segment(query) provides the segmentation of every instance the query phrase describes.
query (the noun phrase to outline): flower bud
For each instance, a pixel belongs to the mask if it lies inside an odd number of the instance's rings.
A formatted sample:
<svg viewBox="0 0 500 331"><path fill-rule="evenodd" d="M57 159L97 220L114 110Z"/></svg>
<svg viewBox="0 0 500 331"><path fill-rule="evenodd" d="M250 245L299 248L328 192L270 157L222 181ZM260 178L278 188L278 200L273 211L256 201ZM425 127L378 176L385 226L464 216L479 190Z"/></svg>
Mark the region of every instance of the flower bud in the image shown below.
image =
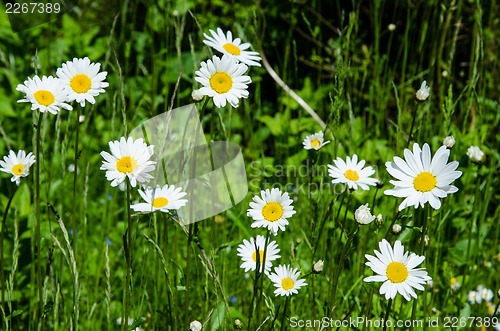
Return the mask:
<svg viewBox="0 0 500 331"><path fill-rule="evenodd" d="M402 229L401 225L397 224L394 224L391 229L391 232L395 235L399 234L402 230Z"/></svg>
<svg viewBox="0 0 500 331"><path fill-rule="evenodd" d="M368 206L370 204L366 203L365 205L362 205L355 211L354 216L355 220L360 224L361 224L365 225L371 223L375 218L376 217L372 215Z"/></svg>
<svg viewBox="0 0 500 331"><path fill-rule="evenodd" d="M199 321L195 320L190 323L190 331L201 331L203 327L202 325Z"/></svg>
<svg viewBox="0 0 500 331"><path fill-rule="evenodd" d="M476 163L480 163L485 160L485 155L484 153L479 147L475 146L471 146L468 148L467 155L471 160L472 162Z"/></svg>
<svg viewBox="0 0 500 331"><path fill-rule="evenodd" d="M382 214L378 214L375 221L377 225L382 225L384 222Z"/></svg>
<svg viewBox="0 0 500 331"><path fill-rule="evenodd" d="M426 100L429 96L430 92L430 86L429 88L426 84L426 81L423 81L420 88L416 93L416 96L417 100L422 101Z"/></svg>
<svg viewBox="0 0 500 331"><path fill-rule="evenodd" d="M198 102L202 100L204 96L202 92L198 89L196 89L192 91L191 96L194 101Z"/></svg>
<svg viewBox="0 0 500 331"><path fill-rule="evenodd" d="M312 269L313 273L318 274L322 272L323 270L324 264L323 260L319 260L314 264Z"/></svg>
<svg viewBox="0 0 500 331"><path fill-rule="evenodd" d="M447 147L449 149L453 148L453 147L455 144L455 140L453 136L452 135L450 136L445 137L443 141L443 145Z"/></svg>
<svg viewBox="0 0 500 331"><path fill-rule="evenodd" d="M241 320L237 319L234 321L234 325L235 329L239 330L243 329L243 322L242 324Z"/></svg>

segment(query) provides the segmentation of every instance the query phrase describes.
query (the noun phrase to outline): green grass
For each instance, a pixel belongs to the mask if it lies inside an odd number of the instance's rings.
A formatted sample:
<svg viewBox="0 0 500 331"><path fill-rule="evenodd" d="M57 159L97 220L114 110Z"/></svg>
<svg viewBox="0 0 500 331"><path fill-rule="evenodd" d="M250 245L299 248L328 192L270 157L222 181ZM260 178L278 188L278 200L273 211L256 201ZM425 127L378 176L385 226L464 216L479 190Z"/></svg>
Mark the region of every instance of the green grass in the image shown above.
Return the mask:
<svg viewBox="0 0 500 331"><path fill-rule="evenodd" d="M79 125L76 198L73 202L74 174L67 167L75 162L77 110L43 115L39 129L40 200L36 198L35 171L21 181L5 219L4 242L5 302L1 316L3 328L13 330L67 330L71 328L106 330L120 329L116 321L122 315L127 271L123 238L127 229L126 194L106 182L100 151L109 151L108 142L124 136L144 121L167 110L191 103L191 91L200 85L193 80L201 62L218 53L203 45L203 32L220 27L241 38L266 57L273 70L326 124L326 139L333 141L316 153L301 148L304 137L322 129L306 110L277 84L265 68L251 67L250 98L240 101L240 107L217 109L210 100L202 119L207 140L228 140L240 144L246 164L249 192L244 200L223 213L185 228L165 214L132 214L133 258L131 281L130 316L144 330L186 330L190 321L199 320L207 330L232 330L238 318L247 330L256 274L244 274L236 249L244 240L266 231L251 228L252 219L246 215L253 196L274 185L289 193L296 211L285 231L274 237L281 251L277 264L290 264L302 272L308 284L289 300L286 317L307 320L329 316L337 320L361 317L377 320L386 316L388 302L378 293L380 285L362 281L373 272L363 264L382 238L401 241L407 250L427 256L423 264L434 281L433 290L417 291L419 299L408 303L398 294L388 315L394 320L417 320L439 319L439 329L444 328L445 317L491 317L484 303L471 305L466 296L480 284L496 292L500 287L497 267L500 262L499 183L499 101L499 6L496 1L413 2L409 1L337 2L242 2L189 0L184 1L81 2L74 10L48 23L15 33L11 29L3 6L0 15L0 156L22 149L35 152L38 114L25 103L16 103L23 95L14 88L32 75L54 75L58 66L74 57L88 57L108 72L106 93L98 96L96 104L80 110L86 119ZM454 184L460 190L442 200L442 207L436 211L408 208L396 214L398 201L382 192L392 186L384 163L402 155L407 145L428 143L434 153L441 145L443 138L451 134L457 139L449 159L459 161L463 174ZM385 183L383 189L357 192L347 201L331 183L325 167L335 158L355 154L378 170L375 175ZM274 296L272 283L266 278L249 330L281 329L285 298ZM355 234L354 210L367 202L375 215L381 213L385 223L360 226ZM15 188L7 174L0 173L0 211L4 211ZM484 162L477 166L465 155L470 145L477 145L487 154ZM432 89L427 101L417 104L415 93L424 79ZM36 201L40 201L40 259L36 259L37 230ZM322 274L311 274L312 264L321 259L326 263ZM430 244L424 247L419 241L424 221ZM394 223L403 225L403 232L394 236L389 230ZM457 291L450 290L451 277L462 283ZM132 202L141 198L132 188ZM496 295L491 304L497 306L500 300Z"/></svg>

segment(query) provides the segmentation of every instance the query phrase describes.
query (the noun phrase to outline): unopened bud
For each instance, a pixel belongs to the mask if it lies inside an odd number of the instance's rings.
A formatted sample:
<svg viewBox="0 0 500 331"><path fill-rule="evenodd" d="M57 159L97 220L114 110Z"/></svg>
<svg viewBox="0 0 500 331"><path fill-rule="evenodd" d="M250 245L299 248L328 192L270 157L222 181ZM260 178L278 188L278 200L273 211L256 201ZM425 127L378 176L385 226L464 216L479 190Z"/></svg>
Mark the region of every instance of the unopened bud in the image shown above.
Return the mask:
<svg viewBox="0 0 500 331"><path fill-rule="evenodd" d="M190 323L190 331L201 331L203 327L202 325L199 321L195 320Z"/></svg>
<svg viewBox="0 0 500 331"><path fill-rule="evenodd" d="M447 147L449 149L453 148L453 147L455 144L455 140L453 136L452 135L450 136L445 137L443 141L443 145Z"/></svg>
<svg viewBox="0 0 500 331"><path fill-rule="evenodd" d="M202 100L204 96L202 92L198 89L196 89L192 91L191 96L194 101L198 102Z"/></svg>
<svg viewBox="0 0 500 331"><path fill-rule="evenodd" d="M234 325L235 329L241 330L242 328L243 330L243 322L242 324L241 320L237 319L234 321Z"/></svg>
<svg viewBox="0 0 500 331"><path fill-rule="evenodd" d="M314 264L312 270L313 268L313 273L318 274L322 272L324 267L324 264L323 260L319 260Z"/></svg>
<svg viewBox="0 0 500 331"><path fill-rule="evenodd" d="M401 225L397 224L394 224L391 229L391 232L395 235L399 234L402 230L402 229Z"/></svg>

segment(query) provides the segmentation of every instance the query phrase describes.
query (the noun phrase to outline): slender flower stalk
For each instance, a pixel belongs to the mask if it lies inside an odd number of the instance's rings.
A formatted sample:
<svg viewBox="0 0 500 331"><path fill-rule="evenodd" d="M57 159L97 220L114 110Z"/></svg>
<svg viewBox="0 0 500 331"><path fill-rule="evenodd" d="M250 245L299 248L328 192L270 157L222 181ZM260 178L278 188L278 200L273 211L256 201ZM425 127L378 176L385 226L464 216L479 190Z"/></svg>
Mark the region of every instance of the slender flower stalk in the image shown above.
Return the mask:
<svg viewBox="0 0 500 331"><path fill-rule="evenodd" d="M125 253L127 265L127 269L125 289L125 293L124 304L125 308L122 327L123 331L127 331L129 313L130 297L130 290L129 288L131 279L132 261L133 252L132 231L132 227L130 205L130 184L129 180L126 180L126 204L128 229L127 230L127 245Z"/></svg>
<svg viewBox="0 0 500 331"><path fill-rule="evenodd" d="M42 282L41 253L40 213L40 134L43 116L43 112L38 113L38 122L36 128L36 144L35 157L36 161L35 168L35 209L36 227L35 231L36 245L35 253L36 251L36 259L37 263L36 268L37 272L37 284L40 316L42 315L43 309L43 286Z"/></svg>
<svg viewBox="0 0 500 331"><path fill-rule="evenodd" d="M391 309L392 304L393 300L394 299L390 298L387 304L385 316L384 321L385 322L384 325L383 331L386 331L387 329L388 324L387 321L388 320Z"/></svg>
<svg viewBox="0 0 500 331"><path fill-rule="evenodd" d="M284 309L283 312L281 323L281 331L285 330L285 326L286 316L288 306L291 299L291 296L287 296L285 303Z"/></svg>
<svg viewBox="0 0 500 331"><path fill-rule="evenodd" d="M3 284L5 284L4 261L4 235L6 231L6 220L9 209L12 201L16 192L17 192L18 187L17 184L14 188L12 193L7 203L6 208L3 215L1 232L0 237L0 284L2 288L1 303L2 308L5 309L5 292Z"/></svg>
<svg viewBox="0 0 500 331"><path fill-rule="evenodd" d="M73 212L71 216L71 220L70 224L73 229L73 248L76 252L76 248L77 236L76 237L77 230L76 220L77 206L76 197L77 187L78 159L79 137L80 121L79 119L81 106L77 106L76 125L75 145L74 166L74 171L73 194Z"/></svg>

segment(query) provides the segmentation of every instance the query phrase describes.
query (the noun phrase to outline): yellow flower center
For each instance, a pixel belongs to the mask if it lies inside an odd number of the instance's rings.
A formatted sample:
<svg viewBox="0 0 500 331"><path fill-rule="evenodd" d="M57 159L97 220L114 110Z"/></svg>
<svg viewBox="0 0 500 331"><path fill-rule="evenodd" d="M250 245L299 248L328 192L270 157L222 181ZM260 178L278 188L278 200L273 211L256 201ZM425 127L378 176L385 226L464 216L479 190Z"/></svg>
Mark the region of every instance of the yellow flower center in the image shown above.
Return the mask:
<svg viewBox="0 0 500 331"><path fill-rule="evenodd" d="M22 174L24 170L24 165L22 164L17 164L19 165L15 165L12 169L12 171L16 176L17 174L17 176Z"/></svg>
<svg viewBox="0 0 500 331"><path fill-rule="evenodd" d="M294 283L293 280L287 277L282 279L282 288L285 290L289 290L293 288L294 287Z"/></svg>
<svg viewBox="0 0 500 331"><path fill-rule="evenodd" d="M211 88L218 93L221 94L228 92L232 88L233 82L231 76L224 72L218 72L211 76L211 77L209 81L210 83Z"/></svg>
<svg viewBox="0 0 500 331"><path fill-rule="evenodd" d="M452 277L450 280L450 284L453 285L457 283L457 281L455 277Z"/></svg>
<svg viewBox="0 0 500 331"><path fill-rule="evenodd" d="M429 172L422 172L417 176L415 177L413 182L415 190L422 192L426 192L430 191L436 187L436 185L437 181L435 176L434 176Z"/></svg>
<svg viewBox="0 0 500 331"><path fill-rule="evenodd" d="M41 105L48 106L54 103L55 99L55 98L52 92L45 90L40 90L36 92L35 91L34 96L37 102Z"/></svg>
<svg viewBox="0 0 500 331"><path fill-rule="evenodd" d="M315 147L316 148L318 148L320 144L320 141L316 139L312 141L311 140L311 145Z"/></svg>
<svg viewBox="0 0 500 331"><path fill-rule="evenodd" d="M406 266L399 262L391 262L388 266L386 272L386 274L389 280L393 283L401 283L405 281L408 277L408 272Z"/></svg>
<svg viewBox="0 0 500 331"><path fill-rule="evenodd" d="M152 203L153 207L158 208L160 208L166 206L168 203L168 199L167 199L163 197L158 197L160 198L155 198Z"/></svg>
<svg viewBox="0 0 500 331"><path fill-rule="evenodd" d="M259 256L260 262L261 263L263 262L263 258L264 252L261 250L257 251L259 252ZM254 252L252 255L252 257L254 261L255 262L256 262L256 258L257 252Z"/></svg>
<svg viewBox="0 0 500 331"><path fill-rule="evenodd" d="M278 220L282 217L283 213L283 209L281 205L279 203L275 202L269 202L263 207L262 212L264 219L270 222L274 222Z"/></svg>
<svg viewBox="0 0 500 331"><path fill-rule="evenodd" d="M231 54L236 56L240 55L241 52L239 48L236 46L230 43L226 43L223 47L227 52Z"/></svg>
<svg viewBox="0 0 500 331"><path fill-rule="evenodd" d="M70 82L70 86L73 90L74 92L79 93L86 93L91 87L91 80L87 75L83 74L78 74L73 77Z"/></svg>
<svg viewBox="0 0 500 331"><path fill-rule="evenodd" d="M357 181L359 178L359 176L357 172L349 169L344 174L344 176L348 179L353 181Z"/></svg>
<svg viewBox="0 0 500 331"><path fill-rule="evenodd" d="M124 173L129 173L134 171L138 166L137 162L135 159L128 156L125 156L118 160L116 164L117 168L118 171Z"/></svg>

